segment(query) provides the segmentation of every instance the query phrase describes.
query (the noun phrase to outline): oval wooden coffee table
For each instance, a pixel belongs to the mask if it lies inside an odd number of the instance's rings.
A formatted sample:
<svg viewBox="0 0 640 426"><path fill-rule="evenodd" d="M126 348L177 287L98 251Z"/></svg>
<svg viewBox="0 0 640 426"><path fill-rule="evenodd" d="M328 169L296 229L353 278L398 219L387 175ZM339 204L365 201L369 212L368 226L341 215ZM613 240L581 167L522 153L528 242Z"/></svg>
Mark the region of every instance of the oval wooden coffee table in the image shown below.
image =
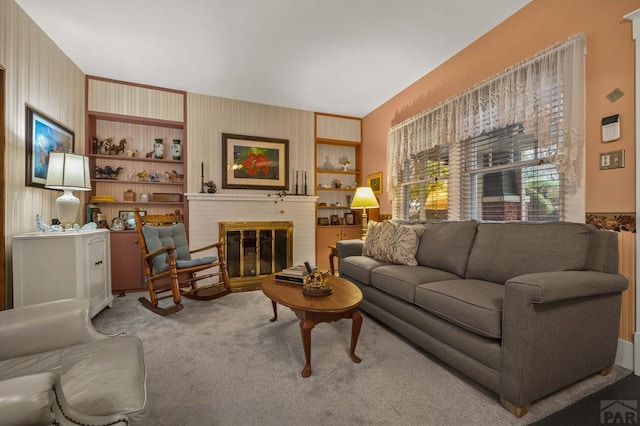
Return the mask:
<svg viewBox="0 0 640 426"><path fill-rule="evenodd" d="M301 373L303 377L309 377L311 373L311 330L317 324L324 322L333 322L343 318L352 318L352 325L350 355L354 362L358 363L362 360L354 353L362 323L362 316L358 309L362 301L362 294L359 288L351 282L336 276L331 275L327 277L333 289L332 294L325 296L308 296L303 294L302 285L276 281L272 275L263 280L261 287L262 291L272 302L274 316L270 321L277 321L277 304L289 307L297 316L300 320L300 326L306 362L305 366Z"/></svg>

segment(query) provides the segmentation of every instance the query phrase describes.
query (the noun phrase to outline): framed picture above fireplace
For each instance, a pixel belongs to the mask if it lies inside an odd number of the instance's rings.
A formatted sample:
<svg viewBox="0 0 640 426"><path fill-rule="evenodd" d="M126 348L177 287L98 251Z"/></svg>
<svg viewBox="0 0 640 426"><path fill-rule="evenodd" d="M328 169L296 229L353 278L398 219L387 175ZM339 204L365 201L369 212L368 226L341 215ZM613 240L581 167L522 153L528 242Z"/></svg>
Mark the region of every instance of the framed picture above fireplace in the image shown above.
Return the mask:
<svg viewBox="0 0 640 426"><path fill-rule="evenodd" d="M288 149L289 141L285 139L279 139L222 133L222 166L223 174L222 187L240 189L288 189L289 185L288 178Z"/></svg>

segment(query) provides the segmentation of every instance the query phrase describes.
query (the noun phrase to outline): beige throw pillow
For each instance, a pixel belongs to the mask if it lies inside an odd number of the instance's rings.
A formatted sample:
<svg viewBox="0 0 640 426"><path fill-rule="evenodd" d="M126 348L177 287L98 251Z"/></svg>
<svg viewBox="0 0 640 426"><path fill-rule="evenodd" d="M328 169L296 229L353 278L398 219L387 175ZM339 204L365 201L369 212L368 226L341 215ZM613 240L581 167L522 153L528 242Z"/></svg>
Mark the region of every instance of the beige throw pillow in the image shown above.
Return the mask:
<svg viewBox="0 0 640 426"><path fill-rule="evenodd" d="M375 259L375 253L377 253L379 245L379 235L381 228L379 222L373 221L369 221L367 227L367 236L366 236L362 251L362 255L374 257Z"/></svg>
<svg viewBox="0 0 640 426"><path fill-rule="evenodd" d="M396 264L403 264L413 266L418 265L415 255L417 251L420 239L425 229L423 225L419 224L412 225L406 224L400 224L388 221L385 221L368 228L368 232L363 249L363 253L373 257L378 260ZM370 240L368 246L366 240Z"/></svg>

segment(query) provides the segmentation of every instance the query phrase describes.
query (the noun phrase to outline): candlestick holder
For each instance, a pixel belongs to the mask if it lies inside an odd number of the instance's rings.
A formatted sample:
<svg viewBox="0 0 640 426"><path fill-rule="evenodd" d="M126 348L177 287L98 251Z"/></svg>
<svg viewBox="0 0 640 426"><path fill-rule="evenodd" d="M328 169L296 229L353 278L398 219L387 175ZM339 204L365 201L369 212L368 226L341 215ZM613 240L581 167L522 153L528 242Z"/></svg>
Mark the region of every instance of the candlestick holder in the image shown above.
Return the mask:
<svg viewBox="0 0 640 426"><path fill-rule="evenodd" d="M201 175L201 189L200 193L205 193L204 186L204 177L205 176Z"/></svg>

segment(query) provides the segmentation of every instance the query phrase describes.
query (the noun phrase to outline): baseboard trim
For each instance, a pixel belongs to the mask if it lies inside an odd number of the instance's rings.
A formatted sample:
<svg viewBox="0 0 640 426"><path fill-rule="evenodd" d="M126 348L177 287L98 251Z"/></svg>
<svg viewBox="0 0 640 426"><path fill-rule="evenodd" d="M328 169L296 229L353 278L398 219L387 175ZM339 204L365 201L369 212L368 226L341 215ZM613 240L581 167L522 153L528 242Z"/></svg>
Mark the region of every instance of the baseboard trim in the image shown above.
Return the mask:
<svg viewBox="0 0 640 426"><path fill-rule="evenodd" d="M618 346L616 355L615 364L630 370L634 370L634 364L637 366L637 353L635 353L637 348L634 349L634 344L625 340L619 339L618 342ZM634 357L636 358L636 362L634 363ZM637 342L637 335L636 340Z"/></svg>

